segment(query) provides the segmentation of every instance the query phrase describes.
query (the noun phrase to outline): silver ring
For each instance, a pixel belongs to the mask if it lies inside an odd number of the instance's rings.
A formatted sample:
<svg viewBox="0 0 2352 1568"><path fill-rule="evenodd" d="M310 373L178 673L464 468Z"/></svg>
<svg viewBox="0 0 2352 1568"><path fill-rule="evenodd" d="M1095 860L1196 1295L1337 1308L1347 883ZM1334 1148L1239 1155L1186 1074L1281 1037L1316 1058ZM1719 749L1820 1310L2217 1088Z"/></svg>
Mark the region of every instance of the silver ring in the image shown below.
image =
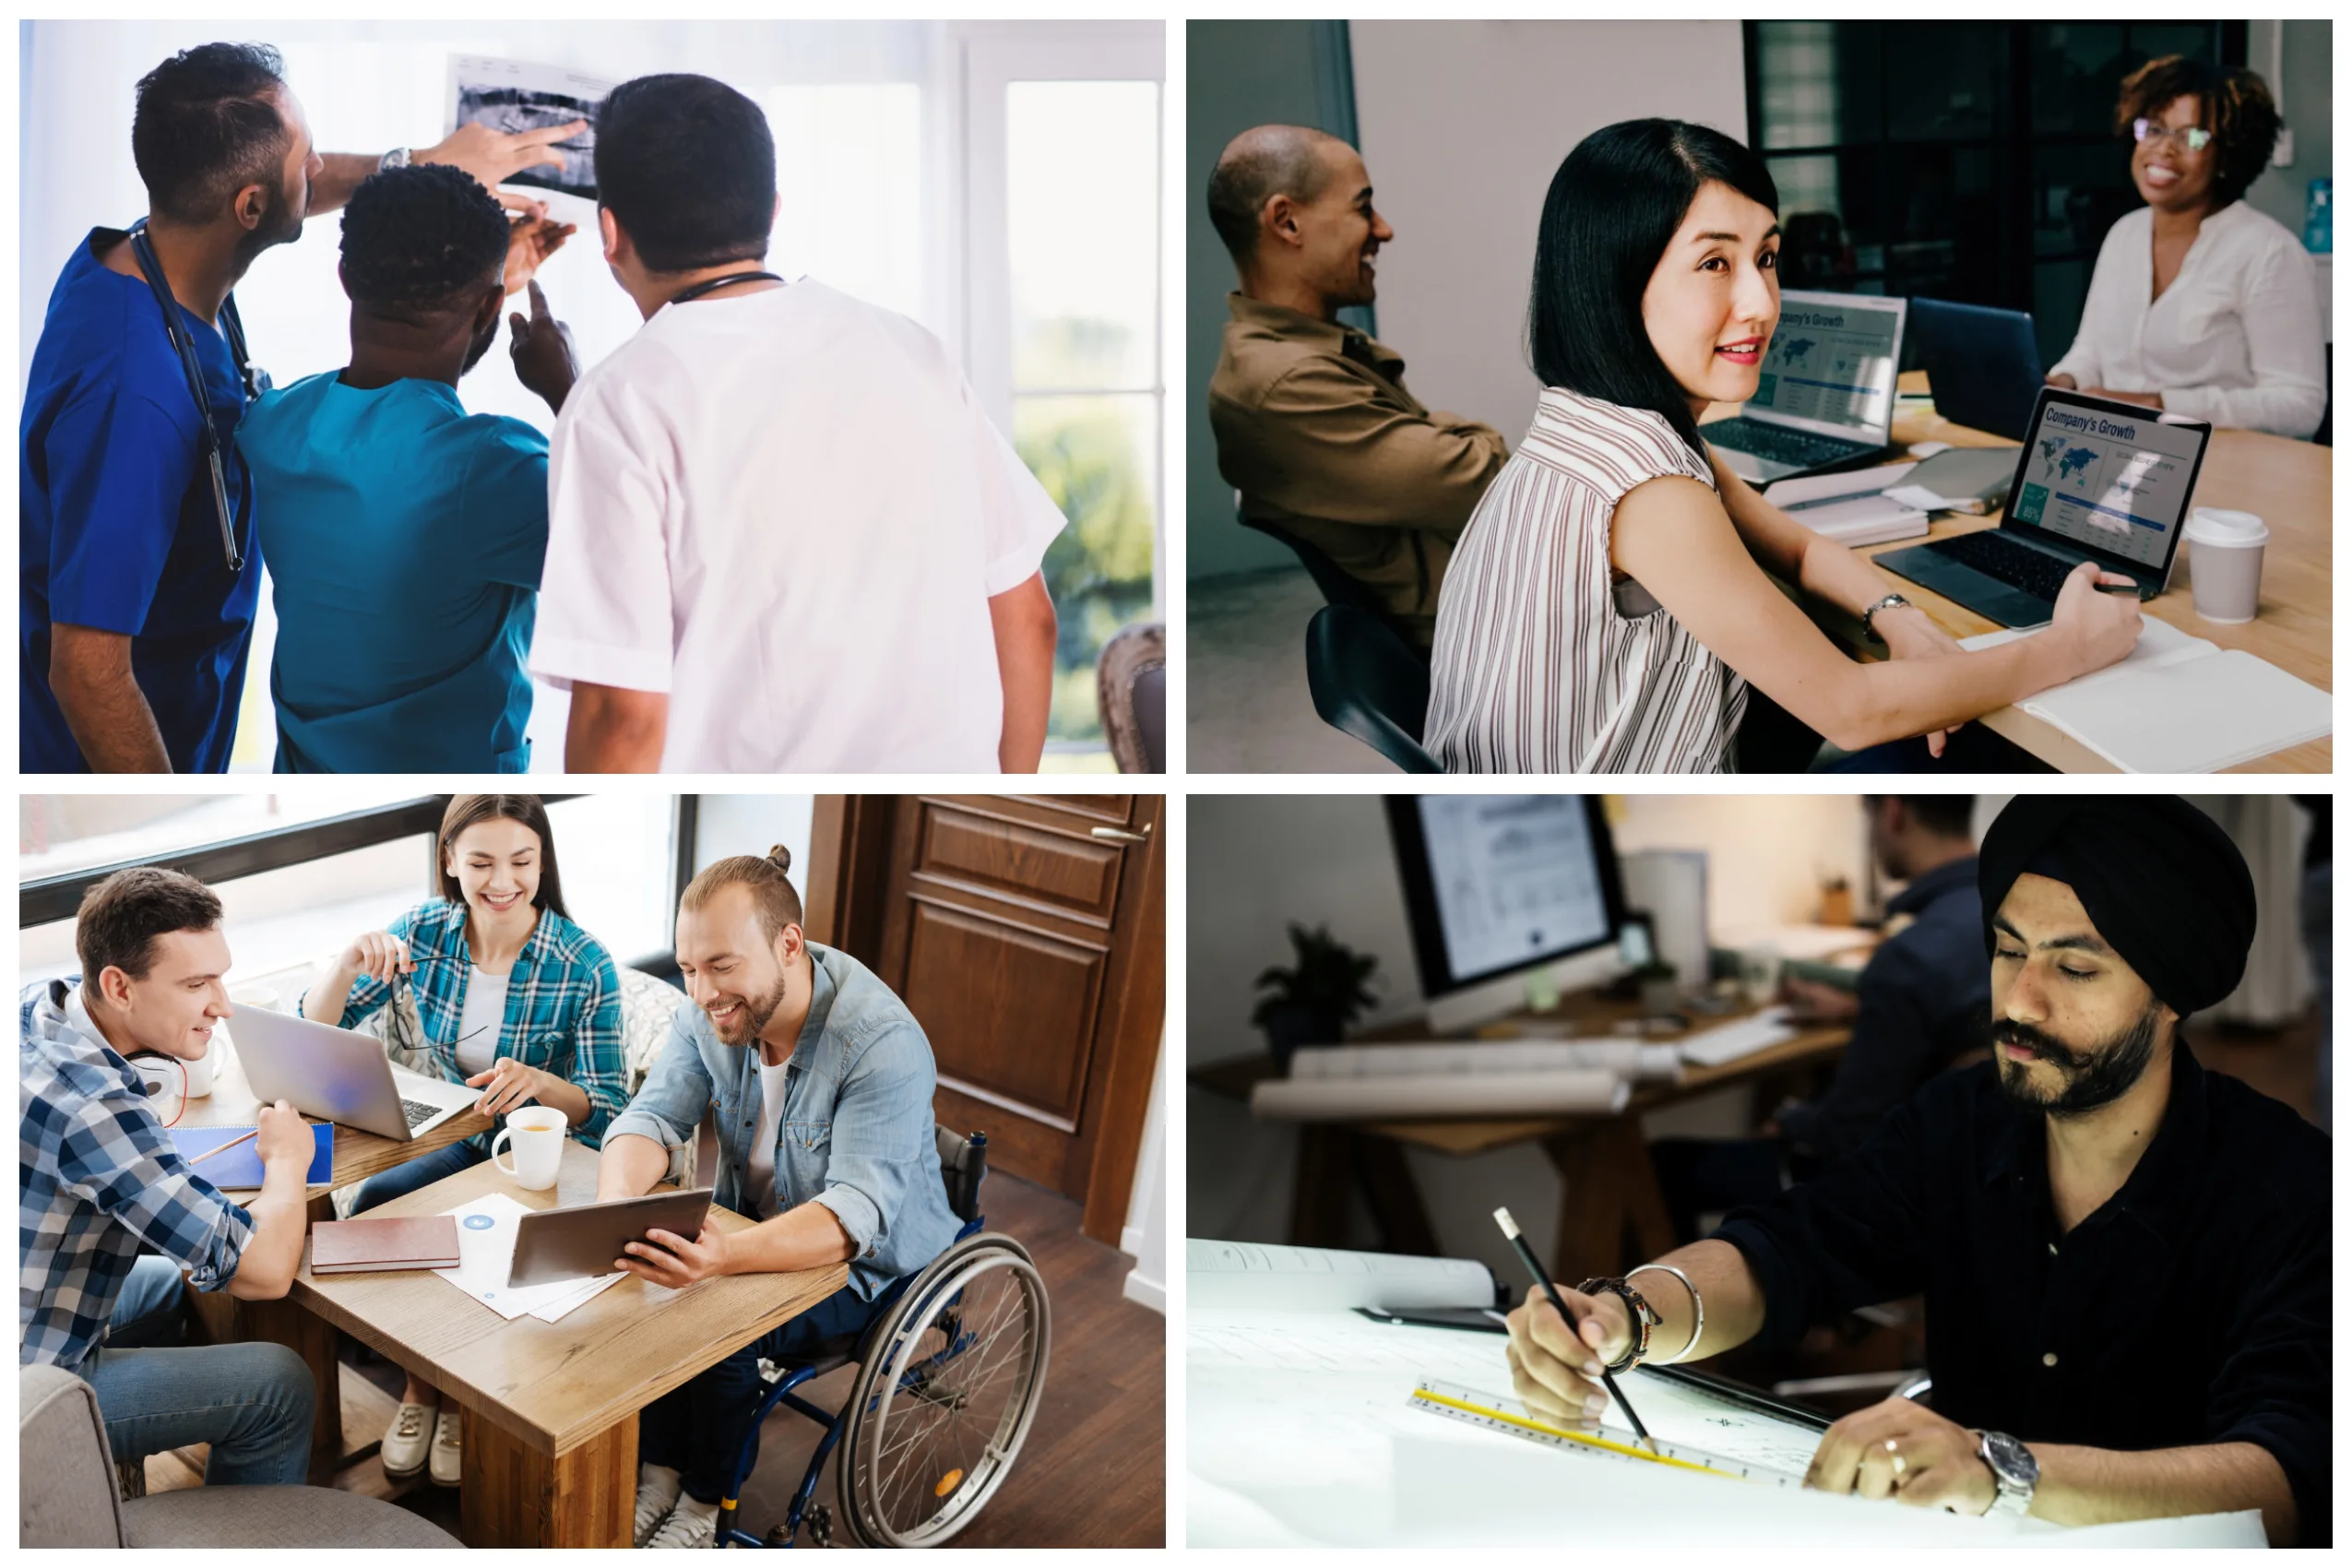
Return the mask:
<svg viewBox="0 0 2352 1568"><path fill-rule="evenodd" d="M1894 1483L1898 1489L1903 1483L1906 1470L1906 1462L1902 1455L1896 1452L1896 1441L1893 1439L1885 1440L1884 1447L1892 1461Z"/></svg>

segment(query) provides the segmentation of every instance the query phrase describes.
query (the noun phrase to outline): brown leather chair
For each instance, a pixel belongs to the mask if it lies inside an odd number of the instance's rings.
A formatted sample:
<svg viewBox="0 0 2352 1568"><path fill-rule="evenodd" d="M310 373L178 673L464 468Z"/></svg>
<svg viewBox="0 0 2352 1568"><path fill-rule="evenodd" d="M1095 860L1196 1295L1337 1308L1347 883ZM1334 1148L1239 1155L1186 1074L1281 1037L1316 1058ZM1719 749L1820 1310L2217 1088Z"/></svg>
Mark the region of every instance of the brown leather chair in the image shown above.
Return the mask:
<svg viewBox="0 0 2352 1568"><path fill-rule="evenodd" d="M1161 624L1139 624L1123 628L1105 644L1098 662L1098 697L1101 724L1120 773L1164 773L1166 766L1165 626Z"/></svg>

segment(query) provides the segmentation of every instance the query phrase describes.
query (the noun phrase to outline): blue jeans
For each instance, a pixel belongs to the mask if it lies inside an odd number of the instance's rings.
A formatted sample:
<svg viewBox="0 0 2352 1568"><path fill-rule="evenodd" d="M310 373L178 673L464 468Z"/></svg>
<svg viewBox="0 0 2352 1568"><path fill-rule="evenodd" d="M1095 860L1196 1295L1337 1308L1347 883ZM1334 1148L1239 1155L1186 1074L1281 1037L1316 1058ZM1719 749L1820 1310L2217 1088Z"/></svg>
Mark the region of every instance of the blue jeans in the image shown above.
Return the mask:
<svg viewBox="0 0 2352 1568"><path fill-rule="evenodd" d="M207 1485L302 1484L306 1478L315 1388L309 1369L293 1350L269 1342L177 1348L101 1348L79 1370L96 1392L111 1450L119 1463L199 1443L211 1444L205 1475ZM148 1255L137 1260L114 1305L109 1325L126 1325L176 1307L184 1287L179 1269L170 1259Z"/></svg>
<svg viewBox="0 0 2352 1568"><path fill-rule="evenodd" d="M846 1288L737 1351L650 1404L640 1414L638 1448L641 1462L678 1468L683 1491L702 1503L722 1502L738 1480L738 1463L746 1476L756 1462L756 1411L762 1389L756 1362L763 1357L780 1363L808 1359L824 1340L861 1332L877 1314L877 1306Z"/></svg>
<svg viewBox="0 0 2352 1568"><path fill-rule="evenodd" d="M355 1215L408 1194L482 1162L488 1156L462 1141L416 1158L362 1182L350 1212Z"/></svg>

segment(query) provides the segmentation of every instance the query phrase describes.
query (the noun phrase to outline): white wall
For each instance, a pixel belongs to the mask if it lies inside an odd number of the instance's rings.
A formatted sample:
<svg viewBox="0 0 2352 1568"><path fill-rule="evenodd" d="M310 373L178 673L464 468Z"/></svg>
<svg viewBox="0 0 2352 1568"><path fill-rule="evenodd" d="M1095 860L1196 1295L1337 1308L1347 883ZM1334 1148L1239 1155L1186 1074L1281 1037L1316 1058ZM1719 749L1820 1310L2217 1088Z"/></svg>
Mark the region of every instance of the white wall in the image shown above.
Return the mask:
<svg viewBox="0 0 2352 1568"><path fill-rule="evenodd" d="M727 856L742 854L765 856L779 842L790 849L794 885L805 894L813 822L814 796L804 795L705 795L698 797L695 850L697 870Z"/></svg>
<svg viewBox="0 0 2352 1568"><path fill-rule="evenodd" d="M1590 131L1621 120L1656 115L1702 122L1745 140L1744 63L1739 21L1451 22L1353 22L1350 30L1361 146L1381 210L1398 236L1382 255L1379 336L1406 358L1408 386L1426 404L1493 423L1515 446L1526 429L1538 390L1522 343L1537 226L1544 195L1562 160Z"/></svg>
<svg viewBox="0 0 2352 1568"><path fill-rule="evenodd" d="M1167 1151L1166 1130L1168 1056L1164 1034L1156 1065L1146 1124L1142 1135L1128 1218L1122 1235L1121 1248L1137 1260L1122 1287L1126 1298L1165 1313L1167 1307L1168 1258Z"/></svg>

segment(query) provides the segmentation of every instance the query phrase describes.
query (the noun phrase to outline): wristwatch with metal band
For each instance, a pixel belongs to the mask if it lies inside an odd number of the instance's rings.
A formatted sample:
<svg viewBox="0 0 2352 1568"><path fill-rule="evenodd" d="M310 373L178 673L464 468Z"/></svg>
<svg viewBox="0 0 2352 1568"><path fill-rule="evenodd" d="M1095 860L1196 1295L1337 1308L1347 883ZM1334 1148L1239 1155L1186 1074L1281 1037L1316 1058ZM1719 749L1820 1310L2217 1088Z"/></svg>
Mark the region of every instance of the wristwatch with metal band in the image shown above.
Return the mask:
<svg viewBox="0 0 2352 1568"><path fill-rule="evenodd" d="M2038 1462L2023 1443L2004 1433L1978 1430L1979 1454L1995 1476L1997 1492L1987 1515L2020 1519L2027 1514L2038 1479Z"/></svg>
<svg viewBox="0 0 2352 1568"><path fill-rule="evenodd" d="M407 147L397 147L388 151L379 160L378 172L409 167L412 164L412 149Z"/></svg>
<svg viewBox="0 0 2352 1568"><path fill-rule="evenodd" d="M1652 1329L1662 1321L1662 1315L1649 1304L1645 1297L1622 1277L1597 1277L1584 1280L1577 1288L1578 1293L1589 1296L1604 1292L1616 1293L1626 1302L1633 1326L1633 1336L1625 1354L1617 1360L1608 1363L1608 1370L1613 1373L1625 1371L1642 1362L1646 1357Z"/></svg>
<svg viewBox="0 0 2352 1568"><path fill-rule="evenodd" d="M1874 617L1880 611L1899 607L1913 607L1912 602L1899 593L1889 592L1865 609L1861 616L1862 626L1867 636L1881 641L1884 640L1874 628Z"/></svg>

